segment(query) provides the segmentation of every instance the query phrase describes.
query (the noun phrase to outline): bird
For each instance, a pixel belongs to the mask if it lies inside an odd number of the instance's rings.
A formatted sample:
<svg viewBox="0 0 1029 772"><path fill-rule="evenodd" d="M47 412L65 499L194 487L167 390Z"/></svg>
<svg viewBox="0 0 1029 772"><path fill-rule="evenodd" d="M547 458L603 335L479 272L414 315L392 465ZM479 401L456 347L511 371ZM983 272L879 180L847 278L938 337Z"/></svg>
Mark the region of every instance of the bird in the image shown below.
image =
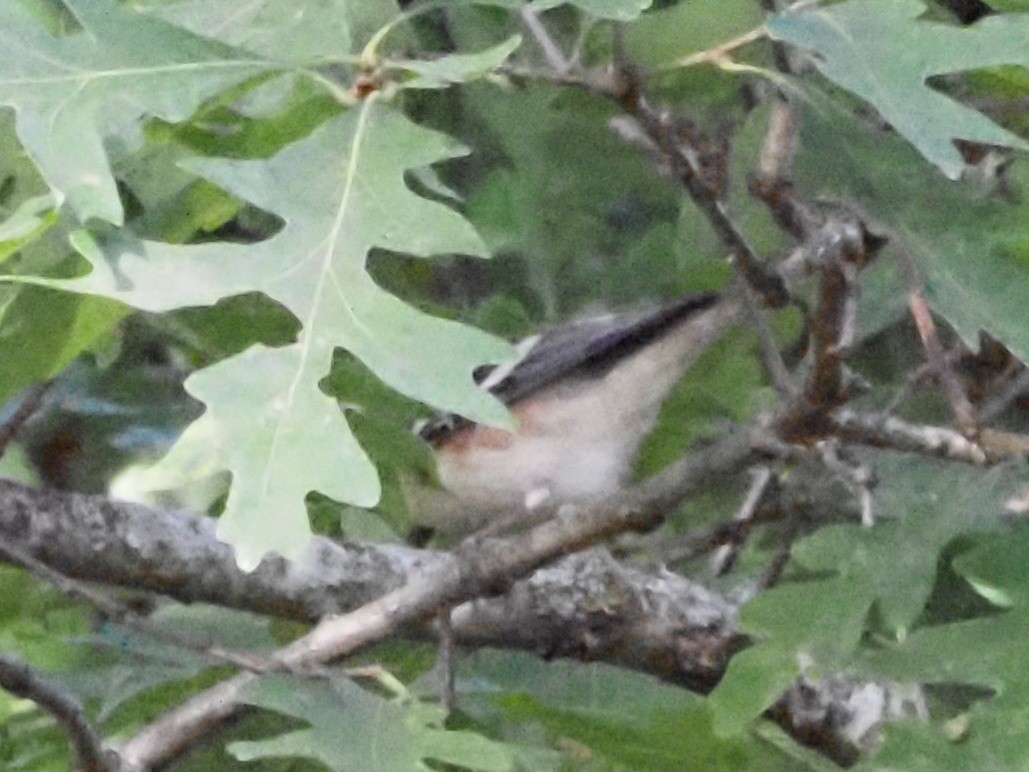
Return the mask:
<svg viewBox="0 0 1029 772"><path fill-rule="evenodd" d="M473 375L478 383L507 405L517 423L513 431L484 425L447 413L415 428L432 449L438 474L438 487L406 479L402 483L411 521L415 524L408 541L423 543L433 534L464 535L496 521L549 506L585 501L618 493L629 485L636 452L657 421L661 405L695 359L730 323L736 304L714 292L700 292L648 309L577 320L530 337L516 344L521 356L513 365L480 367ZM691 324L706 314L705 325Z"/></svg>

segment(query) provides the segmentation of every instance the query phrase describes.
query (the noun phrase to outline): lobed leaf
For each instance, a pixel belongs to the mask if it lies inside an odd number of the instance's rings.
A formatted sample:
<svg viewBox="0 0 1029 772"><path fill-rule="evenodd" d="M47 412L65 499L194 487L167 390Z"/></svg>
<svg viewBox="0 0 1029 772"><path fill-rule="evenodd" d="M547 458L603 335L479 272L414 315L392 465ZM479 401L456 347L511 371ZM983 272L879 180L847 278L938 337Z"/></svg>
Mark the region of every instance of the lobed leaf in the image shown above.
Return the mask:
<svg viewBox="0 0 1029 772"><path fill-rule="evenodd" d="M1029 585L1025 568L1029 563L1029 531L1022 522L1010 533L990 541L956 560L953 567L988 599L1002 601L1003 612L991 616L925 628L890 647L869 654L861 664L864 670L875 675L940 684L970 684L989 688L994 695L958 715L950 735L938 724L908 725L889 730L884 748L861 769L920 772L973 769L995 771L1023 769L1026 758L1025 738L1029 735L1029 674L1025 656L1025 633L1029 626Z"/></svg>
<svg viewBox="0 0 1029 772"><path fill-rule="evenodd" d="M915 260L932 309L952 325L971 349L977 349L980 329L988 331L1024 360L1029 359L1029 325L1025 325L1024 302L1029 293L1029 198L1017 191L1029 189L1029 158L1017 159L1006 175L1016 193L1012 196L986 195L969 184L940 186L938 177L901 139L833 118L808 114L802 124L797 170L798 181L813 195L846 196L887 227L892 249L905 250ZM878 331L906 312L902 281L897 272L895 255L886 255L866 272L861 320L866 335Z"/></svg>
<svg viewBox="0 0 1029 772"><path fill-rule="evenodd" d="M809 6L781 13L768 21L767 30L773 38L814 52L814 64L827 78L871 103L887 121L948 177L957 179L965 164L953 141L957 139L1029 150L1029 143L995 124L983 115L928 87L927 79L942 74L1008 64L1029 67L1029 14L990 15L971 27L961 28L917 20L926 8L920 0L852 0L827 6Z"/></svg>
<svg viewBox="0 0 1029 772"><path fill-rule="evenodd" d="M454 54L432 60L412 60L395 62L394 66L412 73L416 76L402 85L408 88L442 88L454 83L466 82L483 76L504 62L511 53L521 45L522 39L520 35L513 35L504 42L483 51L469 54Z"/></svg>
<svg viewBox="0 0 1029 772"><path fill-rule="evenodd" d="M242 699L248 703L288 715L309 723L309 727L267 740L231 743L227 750L239 760L250 761L271 756L305 757L318 760L333 772L394 772L398 770L431 770L428 760L458 765L463 769L504 772L514 769L513 757L507 747L472 732L446 730L443 726L443 709L400 698L387 699L364 690L349 680L342 679L329 683L274 675L263 677L245 691Z"/></svg>
<svg viewBox="0 0 1029 772"><path fill-rule="evenodd" d="M186 0L185 2L163 3L152 8L153 15L191 31L197 35L218 40L265 57L285 62L306 62L321 58L336 58L349 54L351 47L349 24L350 10L354 3L349 0L308 0L301 4L292 0Z"/></svg>
<svg viewBox="0 0 1029 772"><path fill-rule="evenodd" d="M363 507L375 504L380 490L374 468L358 447L334 400L320 390L337 346L348 350L391 387L414 399L494 425L507 425L507 412L498 401L474 385L471 373L480 363L504 360L512 354L507 344L471 328L423 314L377 287L364 268L368 252L375 247L423 256L452 251L482 255L486 251L469 223L444 205L415 196L404 183L404 172L463 152L442 136L421 128L373 99L339 116L267 161L194 160L189 166L228 191L284 218L286 225L275 237L254 245L209 244L189 247L131 240L122 235L93 239L80 232L76 242L93 267L89 275L69 280L26 278L30 282L113 298L152 312L214 303L228 296L259 290L283 305L303 324L295 344L277 349L254 347L188 379L185 388L208 406L208 412L185 433L158 470L161 476L197 477L225 467L233 473L233 485L218 533L235 544L240 565L253 567L270 548L294 555L311 535L302 497L313 489Z"/></svg>
<svg viewBox="0 0 1029 772"><path fill-rule="evenodd" d="M113 0L67 0L67 5L83 28L81 32L55 38L15 2L0 3L0 104L15 107L17 136L36 162L59 203L66 199L82 221L94 217L121 224L123 215L104 144L116 138L123 144L135 144L138 120L149 113L172 121L184 119L206 98L241 81L272 70L273 65L225 45L203 39L151 16L135 13Z"/></svg>
<svg viewBox="0 0 1029 772"><path fill-rule="evenodd" d="M882 482L875 492L883 517L872 529L856 525L826 527L794 545L793 557L811 579L787 581L759 595L742 610L741 625L758 643L731 659L726 675L710 699L718 732L737 733L777 699L784 689L800 674L818 675L841 671L853 663L874 607L887 634L902 638L917 620L931 592L941 549L961 534L999 528L1002 494L1009 491L1022 472L1003 466L984 475L980 469L960 468L920 459L894 457L881 463Z"/></svg>

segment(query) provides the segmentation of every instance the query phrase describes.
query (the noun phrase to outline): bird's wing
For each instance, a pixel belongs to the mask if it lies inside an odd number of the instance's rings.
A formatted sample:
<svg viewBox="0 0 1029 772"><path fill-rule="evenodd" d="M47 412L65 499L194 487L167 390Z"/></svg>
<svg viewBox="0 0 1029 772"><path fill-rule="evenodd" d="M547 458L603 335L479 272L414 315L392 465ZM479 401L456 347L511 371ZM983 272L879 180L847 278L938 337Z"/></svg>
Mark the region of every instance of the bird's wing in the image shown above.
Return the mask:
<svg viewBox="0 0 1029 772"><path fill-rule="evenodd" d="M601 377L620 360L655 340L677 323L713 305L719 296L710 292L693 294L661 307L641 312L608 315L570 323L556 328L528 340L527 350L519 362L503 371L492 365L481 368L475 372L476 382L482 384L507 405L512 405L560 379L575 375ZM438 443L469 422L460 416L442 415L418 429L420 435L429 442Z"/></svg>

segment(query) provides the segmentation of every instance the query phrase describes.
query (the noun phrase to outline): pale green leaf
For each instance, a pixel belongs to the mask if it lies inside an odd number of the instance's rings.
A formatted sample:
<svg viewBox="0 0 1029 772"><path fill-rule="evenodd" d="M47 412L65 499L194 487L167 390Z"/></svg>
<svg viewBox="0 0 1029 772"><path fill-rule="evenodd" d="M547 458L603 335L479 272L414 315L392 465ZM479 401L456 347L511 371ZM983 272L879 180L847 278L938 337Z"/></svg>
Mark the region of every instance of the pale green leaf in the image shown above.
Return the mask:
<svg viewBox="0 0 1029 772"><path fill-rule="evenodd" d="M5 302L0 298L0 388L0 402L26 386L56 375L77 356L96 341L128 312L123 304L97 297L76 296L36 287L5 288L1 291L10 291L11 295Z"/></svg>
<svg viewBox="0 0 1029 772"><path fill-rule="evenodd" d="M507 747L470 731L449 731L443 728L443 708L419 704L407 698L385 698L371 693L344 679L332 682L292 679L286 676L265 676L246 689L242 698L245 702L288 715L309 723L309 728L261 741L231 743L227 750L239 760L249 761L272 756L302 757L316 759L335 772L388 772L430 770L427 760L459 765L463 769L502 772L514 769L513 755Z"/></svg>
<svg viewBox="0 0 1029 772"><path fill-rule="evenodd" d="M404 86L410 88L442 88L454 83L462 83L482 77L503 63L512 52L521 45L521 35L514 35L502 43L480 52L469 54L454 54L431 60L411 61L399 61L392 64L415 75L414 79L404 82Z"/></svg>
<svg viewBox="0 0 1029 772"><path fill-rule="evenodd" d="M53 198L47 194L24 201L4 222L0 223L0 263L47 231L57 220Z"/></svg>
<svg viewBox="0 0 1029 772"><path fill-rule="evenodd" d="M484 255L484 248L471 226L447 206L415 196L404 183L404 172L463 152L443 136L418 127L393 110L370 99L265 162L198 160L189 165L228 191L282 216L287 225L274 238L250 246L215 244L186 247L112 237L95 241L82 232L75 241L93 267L87 276L70 280L22 279L74 291L104 295L150 311L211 304L232 295L259 290L288 308L304 326L295 344L278 349L254 348L189 378L187 389L208 405L208 413L186 432L159 470L177 469L183 478L206 475L222 467L233 471L233 484L219 532L235 544L241 565L253 566L268 549L295 554L310 534L302 497L312 489L362 507L374 504L380 492L375 470L356 444L335 402L318 385L329 372L335 347L346 348L389 386L414 399L494 425L508 425L506 408L472 382L473 368L511 357L510 346L470 327L422 314L378 287L364 269L367 253L375 247L425 256L449 251Z"/></svg>
<svg viewBox="0 0 1029 772"><path fill-rule="evenodd" d="M321 58L338 57L350 53L348 21L349 10L355 3L348 0L307 0L301 4L293 0L188 0L184 2L164 3L152 8L155 15L204 37L214 38L254 53L281 61L307 62Z"/></svg>
<svg viewBox="0 0 1029 772"><path fill-rule="evenodd" d="M882 116L948 177L956 180L965 164L953 141L957 139L1029 150L1028 142L1003 129L979 113L928 87L927 79L942 74L1009 64L1029 66L1029 14L988 16L971 27L962 28L917 20L926 8L920 0L853 0L828 6L807 6L775 16L766 24L771 37L813 52L815 65L826 77L873 104Z"/></svg>
<svg viewBox="0 0 1029 772"><path fill-rule="evenodd" d="M542 10L555 7L567 3L572 4L595 17L623 22L633 21L645 10L651 6L653 0L536 0L533 5Z"/></svg>
<svg viewBox="0 0 1029 772"><path fill-rule="evenodd" d="M302 332L301 343L277 349L256 346L187 378L186 389L209 407L203 416L191 425L152 474L163 475L175 469L189 474L177 481L186 485L189 477L206 476L228 468L234 478L224 512L218 523L218 536L236 546L240 565L253 569L267 549L294 556L306 544L310 535L304 498L313 490L366 508L378 502L380 488L375 469L355 440L338 405L319 390L318 384L327 372L331 359L304 361L311 351Z"/></svg>
<svg viewBox="0 0 1029 772"><path fill-rule="evenodd" d="M187 117L203 100L222 89L269 70L269 65L224 45L202 39L155 18L130 11L112 0L68 0L67 4L84 28L83 32L55 38L15 3L0 4L0 104L15 107L17 133L60 202L66 198L81 219L96 217L120 224L122 212L104 143L117 133L122 141L130 139L140 120L149 113L174 121Z"/></svg>

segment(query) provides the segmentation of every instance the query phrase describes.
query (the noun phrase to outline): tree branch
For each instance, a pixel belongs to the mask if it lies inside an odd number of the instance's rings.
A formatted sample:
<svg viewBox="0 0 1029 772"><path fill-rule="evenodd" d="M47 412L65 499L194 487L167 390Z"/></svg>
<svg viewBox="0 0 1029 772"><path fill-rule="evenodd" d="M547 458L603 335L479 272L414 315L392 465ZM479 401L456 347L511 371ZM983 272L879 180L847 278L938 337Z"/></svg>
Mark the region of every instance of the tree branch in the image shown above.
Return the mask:
<svg viewBox="0 0 1029 772"><path fill-rule="evenodd" d="M564 72L568 70L569 64L560 48L544 25L535 9L527 5L520 8L519 13L522 22L542 51L549 66L556 72Z"/></svg>
<svg viewBox="0 0 1029 772"><path fill-rule="evenodd" d="M788 301L788 294L780 276L765 263L750 244L742 230L731 217L721 197L727 148L711 142L692 121L654 108L643 95L638 71L625 58L616 38L616 60L614 73L569 71L567 65L544 71L515 67L504 67L499 70L511 75L545 80L562 85L575 86L615 102L625 113L622 123L623 136L633 132L625 124L625 119L631 119L638 127L639 143L655 157L658 168L680 185L708 220L719 239L729 251L731 259L753 289L768 306L780 307ZM544 51L553 42L545 28L526 27Z"/></svg>
<svg viewBox="0 0 1029 772"><path fill-rule="evenodd" d="M865 414L849 409L841 409L829 416L824 430L826 434L836 436L845 442L881 448L888 448L932 456L979 465L985 464L989 459L980 445L968 439L962 433L943 427L913 424L893 416L882 416L878 414Z"/></svg>
<svg viewBox="0 0 1029 772"><path fill-rule="evenodd" d="M53 380L46 380L30 387L24 391L20 403L7 419L0 423L0 458L4 455L8 446L23 424L39 409L43 400L53 384Z"/></svg>
<svg viewBox="0 0 1029 772"><path fill-rule="evenodd" d="M325 619L309 634L280 650L274 659L290 666L329 661L344 657L373 642L380 641L409 624L423 621L438 609L505 591L518 579L568 553L624 531L654 528L668 511L712 475L740 469L748 463L760 442L756 430L741 430L685 458L623 496L591 506L563 506L552 519L522 534L501 539L471 537L436 563L419 567L403 586L341 617ZM177 757L197 740L236 715L238 697L255 676L245 672L200 693L140 731L119 749L126 760L145 769Z"/></svg>
<svg viewBox="0 0 1029 772"><path fill-rule="evenodd" d="M68 737L72 748L73 768L79 772L119 772L121 766L117 755L104 747L102 738L89 721L81 704L74 698L48 682L30 666L0 653L0 687L16 696L31 700L55 719Z"/></svg>
<svg viewBox="0 0 1029 772"><path fill-rule="evenodd" d="M467 544L457 555L313 540L305 559L294 564L272 556L250 575L238 571L229 548L215 539L212 520L183 513L166 513L96 497L39 490L0 480L0 539L73 576L166 593L183 601L202 601L306 620L351 609L393 589L392 593L325 631L320 640L306 642L286 663L327 658L403 627L404 633L428 634L418 623L442 602L454 604L454 631L459 643L522 647L547 655L600 658L650 672L703 691L715 684L726 659L743 643L733 624L734 605L684 579L663 574L657 577L619 566L606 556L576 555L512 588L514 578L600 534L648 526L712 470L744 466L755 450L789 451L771 440L766 448L762 433L747 443L741 433L682 461L623 500L600 505L595 511L565 511L556 519L520 537ZM848 442L895 448L979 464L988 459L958 432L836 410L827 426ZM221 697L231 703L240 681L232 681L198 697L178 712L166 738L156 731L129 742L142 759L173 755L212 724L211 706ZM600 587L614 588L601 616L568 603L570 598L585 597ZM461 605L460 600L507 589L509 595Z"/></svg>
<svg viewBox="0 0 1029 772"><path fill-rule="evenodd" d="M979 423L975 409L954 369L939 337L932 314L924 297L924 290L913 259L908 251L901 249L898 258L908 297L910 311L925 351L927 360L940 382L944 394L951 407L956 423L966 436L975 436Z"/></svg>

